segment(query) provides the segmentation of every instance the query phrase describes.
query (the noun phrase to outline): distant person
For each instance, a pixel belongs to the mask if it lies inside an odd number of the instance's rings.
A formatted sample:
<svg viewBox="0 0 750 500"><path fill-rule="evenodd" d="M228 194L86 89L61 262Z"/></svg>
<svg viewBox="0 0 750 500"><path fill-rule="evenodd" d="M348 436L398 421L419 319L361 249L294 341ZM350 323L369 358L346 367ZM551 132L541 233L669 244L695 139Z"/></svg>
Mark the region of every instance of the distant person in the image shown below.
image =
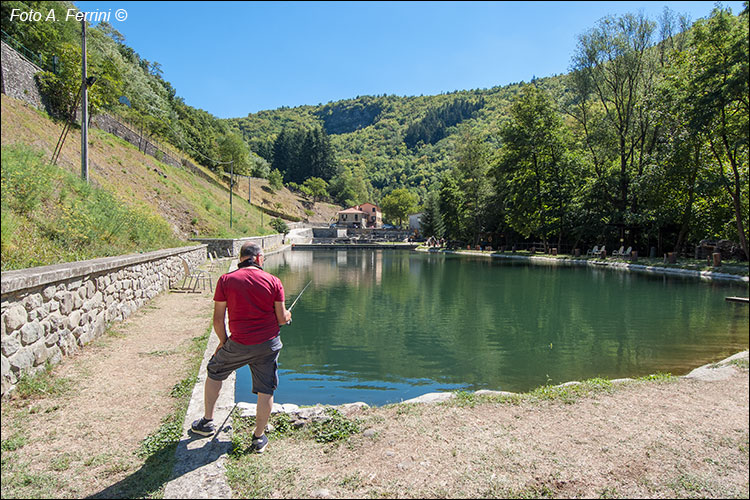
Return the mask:
<svg viewBox="0 0 750 500"><path fill-rule="evenodd" d="M252 392L257 394L256 424L250 449L259 453L264 451L269 441L264 433L273 407L273 394L278 384L277 361L282 345L280 338L280 326L291 322L291 312L286 309L284 289L280 280L262 269L264 258L262 250L256 243L247 242L241 248L237 270L222 275L217 282L214 299L213 327L219 339L219 345L207 366L207 375L204 392L204 416L191 425L192 432L206 436L212 435L217 431L213 421L214 407L224 380L234 371L248 364L252 375ZM230 338L225 329L225 314L228 309Z"/></svg>

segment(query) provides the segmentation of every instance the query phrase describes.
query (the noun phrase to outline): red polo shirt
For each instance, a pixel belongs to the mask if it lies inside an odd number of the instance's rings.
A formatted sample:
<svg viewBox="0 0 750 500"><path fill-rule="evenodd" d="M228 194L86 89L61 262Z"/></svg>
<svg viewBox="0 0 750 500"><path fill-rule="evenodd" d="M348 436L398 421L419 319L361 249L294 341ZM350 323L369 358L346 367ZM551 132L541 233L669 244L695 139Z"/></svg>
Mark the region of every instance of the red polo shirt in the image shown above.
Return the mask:
<svg viewBox="0 0 750 500"><path fill-rule="evenodd" d="M249 345L259 344L277 336L280 331L274 308L274 302L284 302L285 298L283 286L278 278L262 270L252 267L238 269L221 276L217 283L214 296L214 301L227 303L229 322L229 328L232 340L242 344Z"/></svg>

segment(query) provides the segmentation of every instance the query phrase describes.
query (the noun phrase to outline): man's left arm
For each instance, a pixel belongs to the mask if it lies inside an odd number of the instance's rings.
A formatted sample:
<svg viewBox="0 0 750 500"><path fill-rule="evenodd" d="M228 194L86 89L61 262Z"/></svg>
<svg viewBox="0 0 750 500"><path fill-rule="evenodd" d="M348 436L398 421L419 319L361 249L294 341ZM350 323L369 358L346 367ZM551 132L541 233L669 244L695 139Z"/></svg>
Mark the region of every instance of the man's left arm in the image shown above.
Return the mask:
<svg viewBox="0 0 750 500"><path fill-rule="evenodd" d="M214 303L213 324L214 330L219 339L219 344L216 350L216 353L226 343L227 335L225 325L225 317L227 306L227 301L215 301Z"/></svg>

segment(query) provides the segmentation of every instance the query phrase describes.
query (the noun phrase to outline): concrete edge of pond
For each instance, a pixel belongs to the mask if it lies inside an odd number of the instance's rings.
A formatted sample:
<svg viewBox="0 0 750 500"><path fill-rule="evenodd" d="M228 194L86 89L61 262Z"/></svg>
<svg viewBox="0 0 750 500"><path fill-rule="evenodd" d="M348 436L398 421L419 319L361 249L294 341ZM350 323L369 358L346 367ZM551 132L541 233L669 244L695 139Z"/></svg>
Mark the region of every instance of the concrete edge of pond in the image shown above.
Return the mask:
<svg viewBox="0 0 750 500"><path fill-rule="evenodd" d="M418 249L414 251L429 253L437 253L455 255L465 255L504 259L529 261L533 263L540 263L560 265L572 265L604 267L624 271L631 271L645 273L693 277L705 280L717 280L750 283L750 277L713 271L703 271L638 264L632 263L601 260L567 258L563 259L551 257L535 256L513 255L466 250L460 251L429 249Z"/></svg>

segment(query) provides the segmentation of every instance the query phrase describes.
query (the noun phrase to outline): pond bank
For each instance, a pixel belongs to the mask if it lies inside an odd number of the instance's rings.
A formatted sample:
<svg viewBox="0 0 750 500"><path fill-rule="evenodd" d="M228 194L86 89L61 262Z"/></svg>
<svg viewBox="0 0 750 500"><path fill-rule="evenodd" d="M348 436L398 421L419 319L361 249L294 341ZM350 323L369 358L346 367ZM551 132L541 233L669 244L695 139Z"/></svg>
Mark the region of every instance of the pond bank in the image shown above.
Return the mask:
<svg viewBox="0 0 750 500"><path fill-rule="evenodd" d="M483 257L527 261L537 264L593 266L611 268L616 270L637 272L651 274L657 274L698 278L704 280L730 281L750 283L750 277L741 275L714 271L705 271L640 264L620 261L601 259L588 259L560 256L559 257L509 254L483 251L462 250L458 251L429 248L417 248L416 251L441 254L478 256Z"/></svg>

